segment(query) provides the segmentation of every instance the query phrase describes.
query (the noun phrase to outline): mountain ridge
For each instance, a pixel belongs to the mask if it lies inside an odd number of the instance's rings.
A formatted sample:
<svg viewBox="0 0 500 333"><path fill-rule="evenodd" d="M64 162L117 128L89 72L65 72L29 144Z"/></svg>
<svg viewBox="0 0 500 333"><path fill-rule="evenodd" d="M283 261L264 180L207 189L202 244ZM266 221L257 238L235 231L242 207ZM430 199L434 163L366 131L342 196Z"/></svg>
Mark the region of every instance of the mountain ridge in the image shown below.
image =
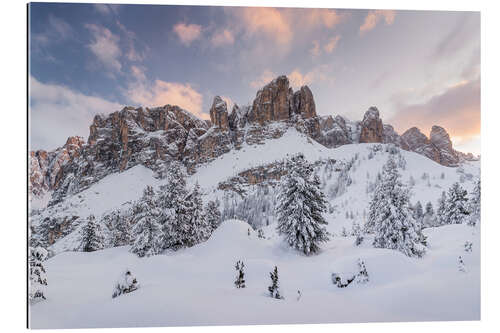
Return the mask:
<svg viewBox="0 0 500 333"><path fill-rule="evenodd" d="M473 155L455 151L446 129L433 125L429 139L416 126L399 135L390 124L384 124L376 107L372 106L365 113L362 121L351 121L339 115L317 116L313 93L306 85L294 92L286 76L279 76L259 90L251 106L239 106L235 104L229 113L226 101L216 95L209 111L211 120L204 121L178 106L168 105L153 108L127 107L106 116L96 115L90 127L87 143L80 137L69 137L65 145L50 152L42 150L30 151L29 195L40 196L49 191L53 191L51 205L60 202L66 195L78 193L113 172L120 172L141 163L159 174L173 161L178 161L185 165L189 173L195 173L197 167L235 149L241 149L242 143L261 144L265 139L281 137L288 128L293 127L329 149L347 144L360 143L390 143L402 149L419 153L445 166L458 166L461 161L474 159Z"/></svg>

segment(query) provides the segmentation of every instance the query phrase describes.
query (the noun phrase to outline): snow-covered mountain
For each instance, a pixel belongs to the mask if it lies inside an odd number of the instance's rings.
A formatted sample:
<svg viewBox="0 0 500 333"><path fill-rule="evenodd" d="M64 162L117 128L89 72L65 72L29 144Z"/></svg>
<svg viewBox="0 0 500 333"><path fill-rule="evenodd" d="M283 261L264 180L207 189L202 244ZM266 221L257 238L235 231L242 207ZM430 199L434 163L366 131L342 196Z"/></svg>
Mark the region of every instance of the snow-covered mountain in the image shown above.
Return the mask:
<svg viewBox="0 0 500 333"><path fill-rule="evenodd" d="M216 96L210 111L211 121L202 121L178 107L169 105L151 109L129 107L106 116L95 116L87 143L80 138L72 138L55 152L32 152L30 175L31 210L30 217L31 245L48 248L50 259L45 263L49 284L47 288L48 302L41 302L31 308L31 326L40 328L112 327L186 325L441 320L479 320L480 226L456 225L425 225L426 255L421 259L410 258L397 251L372 247L373 234L368 234L360 246L355 245L355 227L366 223L370 204L384 166L389 159L394 160L403 185L408 188L411 207L432 205L437 211L442 193L457 183L471 194L480 176L480 161L454 150L446 130L434 125L429 139L415 127L399 136L389 124L383 124L378 110L372 106L361 121L349 121L340 116L317 117L312 92L306 86L294 93L286 77L279 77L260 90L251 106L236 106L229 114L226 102ZM102 250L88 253L80 252L81 231L92 214L107 239L114 231L112 221L116 214L133 215L146 187L160 194L170 182L164 175L179 165L186 171L186 186L190 191L198 185L204 207L211 202L219 202L222 223L205 241L179 249L168 248L160 255L140 259L130 252L131 245L121 246L105 241ZM289 172L287 161L300 152L309 163L326 200L325 227L330 236L316 256L306 256L288 246L276 230L279 183ZM332 281L332 273L343 278L355 271L358 259L363 259L370 276L369 284L340 289ZM135 274L140 286L135 292L111 299L114 282L126 267ZM284 301L265 297L270 271L278 265ZM236 260L245 261L247 289L233 288ZM60 309L71 309L70 314Z"/></svg>
<svg viewBox="0 0 500 333"><path fill-rule="evenodd" d="M219 96L215 97L210 112L211 121L202 121L180 107L168 105L150 109L128 107L107 116L96 116L91 126L87 144L79 137L70 137L65 145L52 152L38 151L30 152L30 175L29 179L30 195L39 199L49 192L52 204L59 202L67 195L78 193L109 174L126 170L137 165L143 165L155 171L165 167L172 161L181 161L190 173L194 173L199 166L235 149L239 149L243 143L258 144L269 138L280 138L291 126L329 149L352 143L391 143L405 150L414 151L446 166L456 166L462 161L475 159L471 154L467 155L454 150L449 136L443 128L434 125L429 139L417 129L413 128L400 135L395 132L392 126L383 123L377 108L371 106L361 121L350 121L340 116L318 116L311 90L306 85L294 93L286 76L280 76L258 91L252 106L235 106L229 114L227 104Z"/></svg>

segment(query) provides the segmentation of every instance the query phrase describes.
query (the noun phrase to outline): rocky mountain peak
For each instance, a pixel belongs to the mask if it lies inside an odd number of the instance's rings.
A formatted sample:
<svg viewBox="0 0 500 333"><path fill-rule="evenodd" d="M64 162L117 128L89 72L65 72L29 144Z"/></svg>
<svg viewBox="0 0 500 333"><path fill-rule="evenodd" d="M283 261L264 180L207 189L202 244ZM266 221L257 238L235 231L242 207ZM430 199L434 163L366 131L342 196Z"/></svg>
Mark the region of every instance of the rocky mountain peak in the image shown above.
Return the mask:
<svg viewBox="0 0 500 333"><path fill-rule="evenodd" d="M219 96L215 96L212 105L210 109L210 115L211 123L215 126L226 131L229 127L228 116L227 103Z"/></svg>
<svg viewBox="0 0 500 333"><path fill-rule="evenodd" d="M453 148L451 140L449 135L446 130L442 127L434 125L431 130L430 137L430 141L437 149L439 153L439 163L446 165L457 165L459 161L458 155Z"/></svg>
<svg viewBox="0 0 500 333"><path fill-rule="evenodd" d="M365 113L363 119L361 123L361 131L359 141L361 143L366 143L383 142L383 124L380 118L379 110L376 107L372 106Z"/></svg>
<svg viewBox="0 0 500 333"><path fill-rule="evenodd" d="M350 121L340 116L317 116L313 93L308 86L303 86L294 93L287 76L279 76L258 91L252 104L245 106L234 105L232 111L228 114L227 103L219 96L215 96L209 112L211 120L200 120L189 112L175 105L167 105L153 108L127 107L107 115L96 115L91 125L87 145L81 137L70 137L62 147L50 152L42 151L30 152L30 193L37 195L53 190L52 205L68 195L79 192L111 173L123 171L140 163L161 175L162 168L167 168L172 161L183 163L190 174L196 172L197 167L235 149L241 149L244 144L252 145L262 144L265 140L279 138L291 127L329 148L355 143L391 143L403 149L416 152L444 165L453 166L471 156L455 152L448 134L442 127L434 126L429 139L416 127L410 129L400 136L390 124L383 124L378 108L372 106L366 111L362 121Z"/></svg>
<svg viewBox="0 0 500 333"><path fill-rule="evenodd" d="M313 94L308 86L302 86L298 91L294 93L286 76L279 76L257 92L256 97L253 102L252 107L248 115L249 122L262 125L267 122L276 121L284 121L292 119L296 114L305 119L316 117L316 111Z"/></svg>

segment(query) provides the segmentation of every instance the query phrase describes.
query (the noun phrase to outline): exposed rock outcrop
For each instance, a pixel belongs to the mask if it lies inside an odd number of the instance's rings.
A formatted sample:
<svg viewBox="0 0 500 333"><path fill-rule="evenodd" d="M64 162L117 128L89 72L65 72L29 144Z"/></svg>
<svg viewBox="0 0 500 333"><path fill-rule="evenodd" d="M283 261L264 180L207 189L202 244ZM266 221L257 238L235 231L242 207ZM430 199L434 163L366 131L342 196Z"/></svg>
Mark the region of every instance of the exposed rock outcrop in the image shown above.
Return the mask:
<svg viewBox="0 0 500 333"><path fill-rule="evenodd" d="M453 149L451 140L447 131L443 128L439 126L434 125L431 130L430 137L430 141L436 148L438 153L439 159L437 162L443 165L452 166L456 166L459 161L458 153Z"/></svg>
<svg viewBox="0 0 500 333"><path fill-rule="evenodd" d="M382 121L380 118L379 111L377 108L372 106L365 114L363 119L361 123L361 131L359 139L359 143L370 143L383 142L384 131Z"/></svg>
<svg viewBox="0 0 500 333"><path fill-rule="evenodd" d="M227 104L220 96L215 96L212 106L209 112L210 114L211 122L214 126L218 127L223 130L227 130L229 127L228 117Z"/></svg>
<svg viewBox="0 0 500 333"><path fill-rule="evenodd" d="M61 178L61 169L69 162L80 155L80 150L84 143L83 137L74 136L68 138L65 144L61 147L52 152L48 152L44 150L33 151L29 153L30 172L29 181L29 192L31 195L40 196L47 192L57 187Z"/></svg>
<svg viewBox="0 0 500 333"><path fill-rule="evenodd" d="M52 152L38 151L30 153L30 193L40 195L50 190L54 191L51 204L55 204L69 194L77 193L111 173L120 172L136 165L141 164L156 171L167 168L171 161L179 161L185 165L189 173L195 172L197 167L235 149L241 149L244 144L253 145L262 143L267 139L278 138L292 126L328 148L332 148L351 143L391 143L403 149L416 152L444 165L453 166L470 156L456 152L453 148L449 136L443 128L434 125L429 139L416 128L411 128L401 136L389 124L383 124L379 111L376 107L370 107L365 113L362 121L350 121L340 116L317 116L313 93L306 85L294 92L286 76L280 76L258 91L252 105L239 107L236 103L229 115L226 102L219 96L215 96L210 111L210 120L201 120L177 106L168 105L151 109L128 107L105 116L96 115L91 126L87 144L79 137L70 137L64 146ZM258 170L259 174L266 175L266 171Z"/></svg>

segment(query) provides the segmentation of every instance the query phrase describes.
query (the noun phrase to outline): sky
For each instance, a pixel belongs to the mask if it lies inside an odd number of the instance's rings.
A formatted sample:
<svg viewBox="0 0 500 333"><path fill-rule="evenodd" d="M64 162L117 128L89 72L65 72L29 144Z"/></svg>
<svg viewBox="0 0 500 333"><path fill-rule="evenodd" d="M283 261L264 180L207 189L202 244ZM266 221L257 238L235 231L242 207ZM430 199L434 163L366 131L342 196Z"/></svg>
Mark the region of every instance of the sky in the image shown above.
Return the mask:
<svg viewBox="0 0 500 333"><path fill-rule="evenodd" d="M318 115L341 115L351 120L361 120L365 111L372 105L378 108L384 123L392 124L400 135L414 125L428 136L433 125L443 126L449 132L456 149L480 155L480 14L476 12L272 8L268 7L215 7L191 6L32 3L29 10L30 112L30 148L51 150L63 145L69 136L79 135L87 138L90 124L95 114L116 112L124 106L160 106L174 103L203 119L209 119L209 109L215 96L221 95L229 104L245 105L252 102L258 89L279 75L287 75L293 88L308 85L313 92Z"/></svg>

